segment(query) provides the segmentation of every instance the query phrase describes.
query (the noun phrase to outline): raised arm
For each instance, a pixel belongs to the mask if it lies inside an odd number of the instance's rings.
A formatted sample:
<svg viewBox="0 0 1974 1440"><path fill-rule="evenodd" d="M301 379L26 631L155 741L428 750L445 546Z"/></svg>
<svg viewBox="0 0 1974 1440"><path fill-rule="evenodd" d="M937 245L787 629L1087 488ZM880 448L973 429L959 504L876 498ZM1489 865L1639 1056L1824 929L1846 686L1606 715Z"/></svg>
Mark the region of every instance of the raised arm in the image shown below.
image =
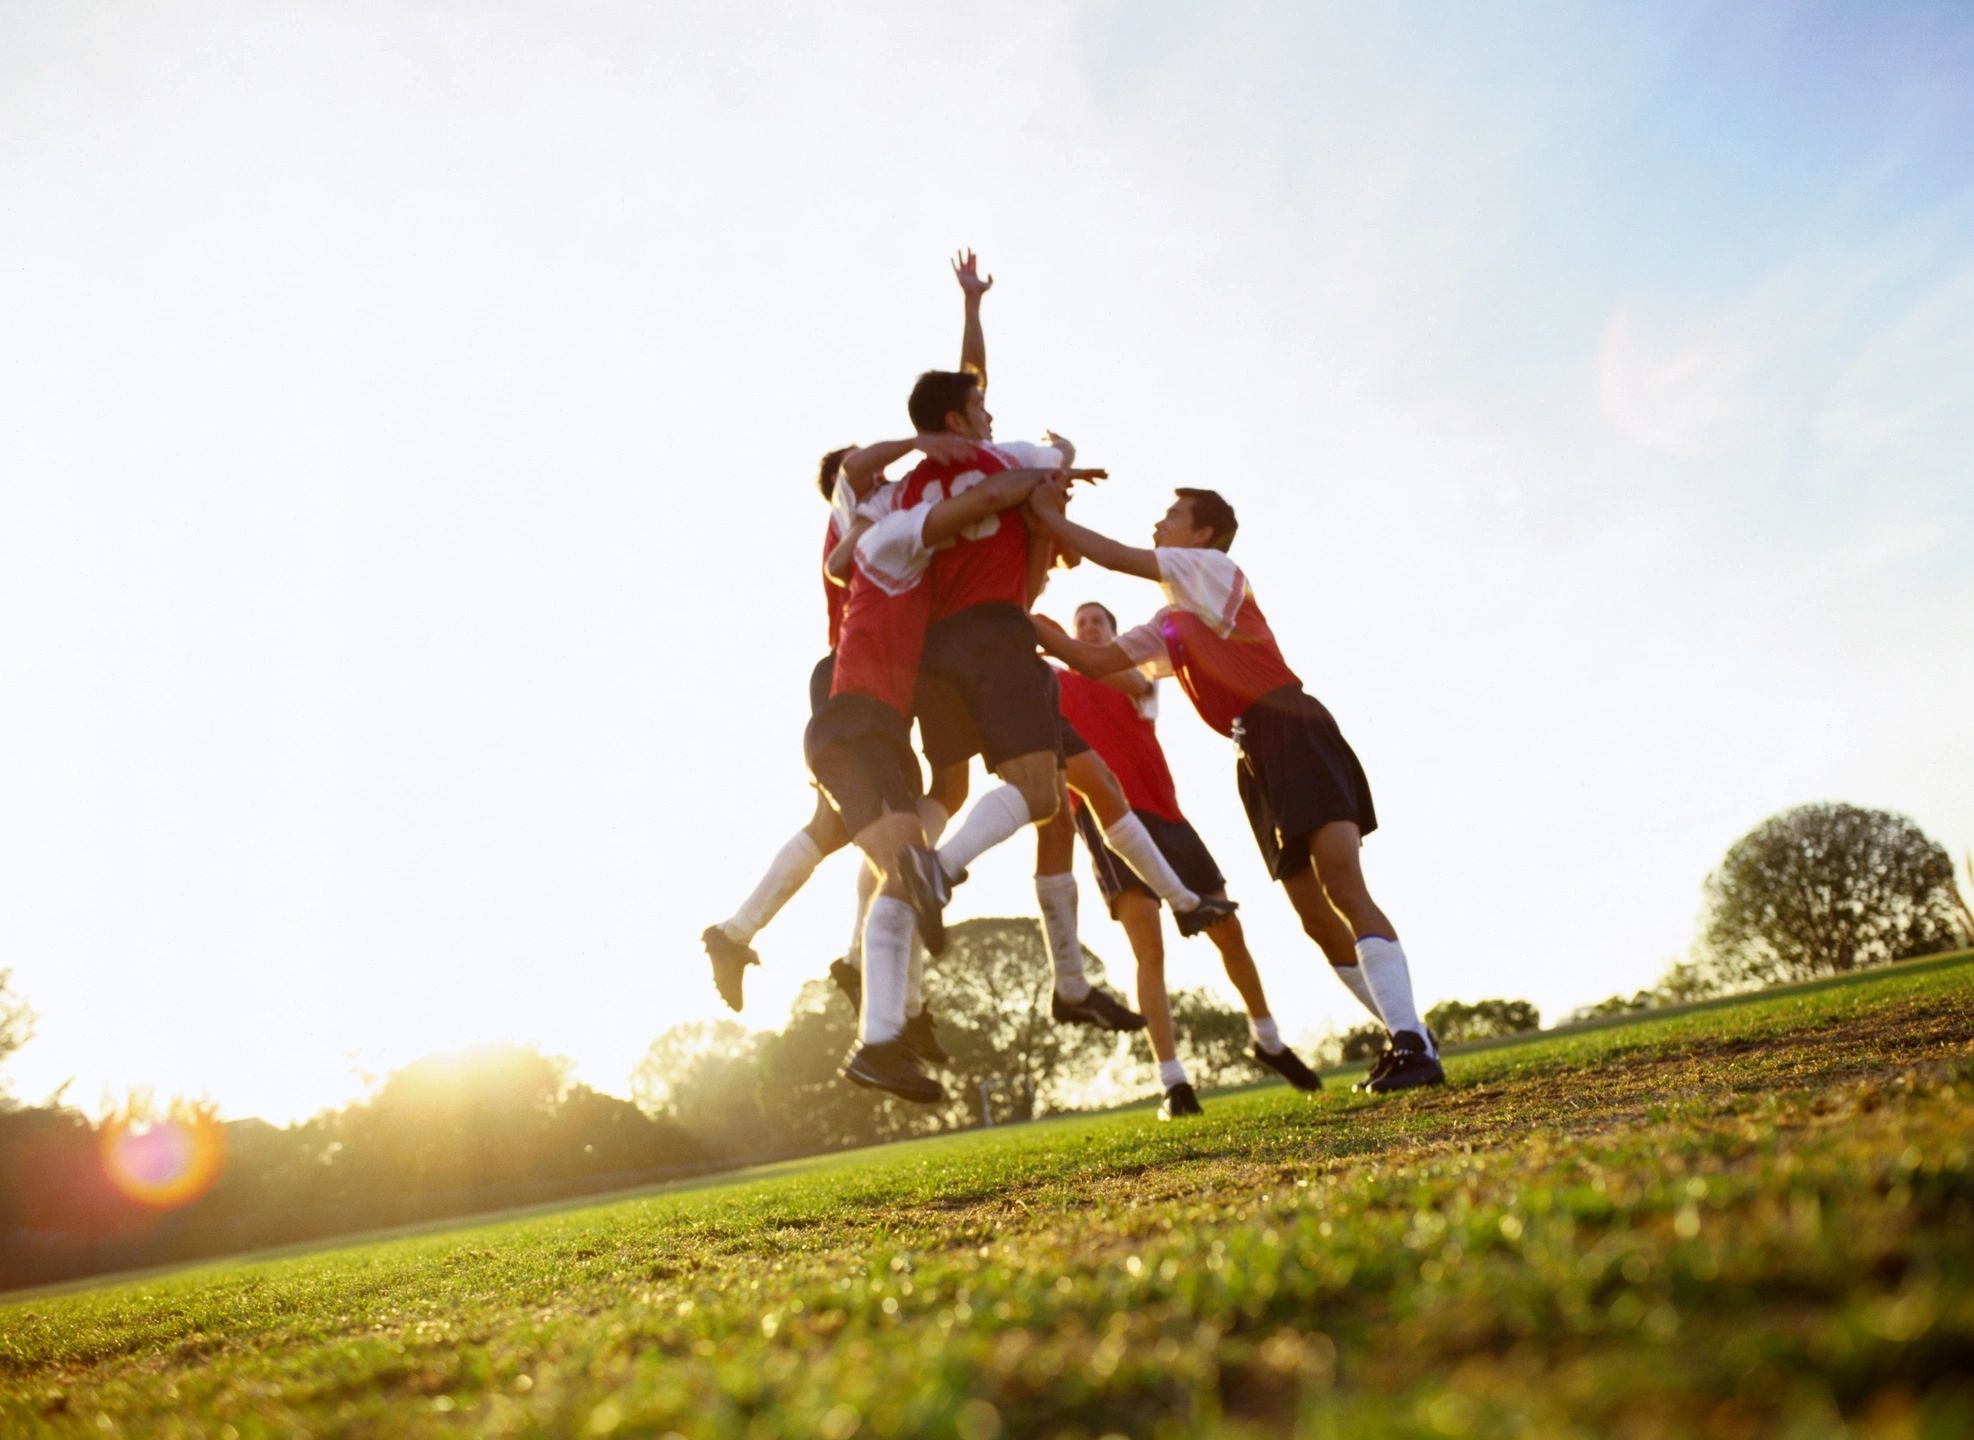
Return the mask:
<svg viewBox="0 0 1974 1440"><path fill-rule="evenodd" d="M1067 493L1067 485L1052 484L1037 488L1030 500L1030 513L1054 535L1066 551L1072 551L1104 568L1153 580L1161 578L1154 549L1130 547L1069 520L1064 510Z"/></svg>
<svg viewBox="0 0 1974 1440"><path fill-rule="evenodd" d="M1099 679L1134 668L1134 662L1115 641L1095 646L1070 636L1048 617L1033 617L1038 644L1043 650L1083 674Z"/></svg>
<svg viewBox="0 0 1974 1440"><path fill-rule="evenodd" d="M944 433L927 433L905 439L881 442L852 450L842 460L840 470L860 500L865 496L890 464L914 452L924 453L928 458L947 463L959 463L971 458L976 449L973 443L955 435Z"/></svg>
<svg viewBox="0 0 1974 1440"><path fill-rule="evenodd" d="M978 377L980 388L984 392L987 387L986 349L980 315L980 300L993 284L993 277L980 278L974 253L968 250L955 255L953 262L954 273L963 292L964 316L960 369Z"/></svg>

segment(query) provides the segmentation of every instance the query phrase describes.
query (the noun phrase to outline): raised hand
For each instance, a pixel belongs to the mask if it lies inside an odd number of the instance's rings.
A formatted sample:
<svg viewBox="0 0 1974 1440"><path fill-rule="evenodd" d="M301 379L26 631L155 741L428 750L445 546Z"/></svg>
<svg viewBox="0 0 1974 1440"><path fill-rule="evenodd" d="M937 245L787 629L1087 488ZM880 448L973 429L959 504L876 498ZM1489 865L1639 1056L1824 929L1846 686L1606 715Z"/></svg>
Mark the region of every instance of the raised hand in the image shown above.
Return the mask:
<svg viewBox="0 0 1974 1440"><path fill-rule="evenodd" d="M1068 480L1063 472L1058 471L1052 478L1040 484L1030 493L1027 504L1038 513L1064 513L1067 501Z"/></svg>
<svg viewBox="0 0 1974 1440"><path fill-rule="evenodd" d="M994 282L991 275L982 280L978 274L977 261L974 251L966 250L956 254L952 263L955 276L963 291L970 297L976 297L990 290Z"/></svg>

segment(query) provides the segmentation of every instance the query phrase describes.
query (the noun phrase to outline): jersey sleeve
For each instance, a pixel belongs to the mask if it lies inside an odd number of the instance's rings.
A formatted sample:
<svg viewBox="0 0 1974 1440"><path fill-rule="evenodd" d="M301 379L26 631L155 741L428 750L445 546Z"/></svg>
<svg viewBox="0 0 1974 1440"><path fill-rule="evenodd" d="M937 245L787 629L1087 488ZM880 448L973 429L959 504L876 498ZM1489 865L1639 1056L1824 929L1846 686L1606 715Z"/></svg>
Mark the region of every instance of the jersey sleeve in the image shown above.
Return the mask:
<svg viewBox="0 0 1974 1440"><path fill-rule="evenodd" d="M1061 453L1053 447L1033 442L1017 441L995 441L994 447L1009 463L1012 468L1054 470L1063 464Z"/></svg>
<svg viewBox="0 0 1974 1440"><path fill-rule="evenodd" d="M860 502L849 496L851 517L875 522L892 513L897 507L903 492L902 486L898 483L886 482L878 485ZM846 520L843 529L846 534L850 525Z"/></svg>
<svg viewBox="0 0 1974 1440"><path fill-rule="evenodd" d="M1163 635L1156 615L1152 621L1119 634L1116 639L1117 644L1139 669L1154 680L1172 675L1174 671Z"/></svg>
<svg viewBox="0 0 1974 1440"><path fill-rule="evenodd" d="M1160 582L1170 606L1195 615L1223 638L1233 630L1237 615L1248 594L1245 576L1225 552L1209 548L1158 547L1154 552L1160 572Z"/></svg>
<svg viewBox="0 0 1974 1440"><path fill-rule="evenodd" d="M923 503L902 511L894 507L866 530L857 544L857 566L864 577L889 594L898 595L910 591L922 580L933 555L923 543L923 526L933 507L932 503Z"/></svg>
<svg viewBox="0 0 1974 1440"><path fill-rule="evenodd" d="M831 531L839 538L848 533L860 504L847 478L839 474L835 482L830 503L831 515Z"/></svg>

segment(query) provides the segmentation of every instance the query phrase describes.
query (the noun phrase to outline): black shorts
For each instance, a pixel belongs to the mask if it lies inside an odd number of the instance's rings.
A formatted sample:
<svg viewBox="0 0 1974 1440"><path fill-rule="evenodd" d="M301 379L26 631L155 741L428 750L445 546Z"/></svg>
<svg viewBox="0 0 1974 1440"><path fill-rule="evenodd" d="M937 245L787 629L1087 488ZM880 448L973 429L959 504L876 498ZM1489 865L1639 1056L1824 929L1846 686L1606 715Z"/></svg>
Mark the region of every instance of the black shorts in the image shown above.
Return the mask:
<svg viewBox="0 0 1974 1440"><path fill-rule="evenodd" d="M835 656L833 651L826 654L814 667L809 682L809 698L812 717L820 712L829 699L833 680Z"/></svg>
<svg viewBox="0 0 1974 1440"><path fill-rule="evenodd" d="M1361 765L1325 706L1294 684L1261 697L1235 722L1234 735L1238 748L1237 785L1259 849L1273 879L1284 879L1310 867L1309 838L1321 826L1338 821L1354 822L1365 836L1377 828L1370 787Z"/></svg>
<svg viewBox="0 0 1974 1440"><path fill-rule="evenodd" d="M1056 748L1059 765L1064 764L1069 758L1090 751L1092 747L1061 712L1059 680L1051 669L1050 683L1057 710L1057 739Z"/></svg>
<svg viewBox="0 0 1974 1440"><path fill-rule="evenodd" d="M918 724L923 754L935 772L966 761L982 750L981 741L959 693L950 683L920 667L912 705Z"/></svg>
<svg viewBox="0 0 1974 1440"><path fill-rule="evenodd" d="M1225 878L1194 828L1184 819L1174 821L1143 810L1133 810L1181 881L1197 894L1206 895L1224 892ZM1132 891L1158 900L1153 889L1105 844L1101 826L1089 805L1080 805L1075 808L1076 823L1088 849L1096 882L1114 919L1121 896Z"/></svg>
<svg viewBox="0 0 1974 1440"><path fill-rule="evenodd" d="M805 757L815 780L853 837L885 815L912 810L923 791L923 775L910 743L909 723L892 708L867 695L835 695L810 721L804 736Z"/></svg>
<svg viewBox="0 0 1974 1440"><path fill-rule="evenodd" d="M1052 672L1038 660L1033 626L1025 610L1008 602L975 605L934 623L927 632L922 669L949 686L978 740L978 748L990 770L1022 755L1057 750L1059 713Z"/></svg>

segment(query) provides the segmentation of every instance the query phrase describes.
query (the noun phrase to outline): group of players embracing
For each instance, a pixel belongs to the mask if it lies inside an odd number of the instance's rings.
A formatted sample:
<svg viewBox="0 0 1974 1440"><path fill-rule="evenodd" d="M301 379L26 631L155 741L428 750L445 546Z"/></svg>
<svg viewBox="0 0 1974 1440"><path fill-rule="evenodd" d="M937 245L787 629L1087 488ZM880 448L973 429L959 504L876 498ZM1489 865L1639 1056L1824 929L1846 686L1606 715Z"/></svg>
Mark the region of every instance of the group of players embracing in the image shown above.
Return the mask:
<svg viewBox="0 0 1974 1440"><path fill-rule="evenodd" d="M994 441L980 305L992 284L969 251L953 262L966 307L960 369L921 374L907 401L912 438L828 453L818 480L831 509L822 557L831 649L812 673L805 754L819 792L815 816L782 847L740 910L703 933L720 996L738 1012L753 938L828 854L849 842L863 853L853 942L830 974L860 1013L859 1039L841 1069L846 1080L924 1103L944 1095L928 1068L947 1060L924 1000L923 957L944 951L943 910L973 863L1027 827L1036 827L1036 896L1055 977L1052 1012L1057 1022L1148 1033L1164 1092L1161 1119L1202 1113L1176 1049L1164 980L1159 902L1171 907L1181 934L1210 937L1248 1011L1255 1060L1303 1091L1321 1081L1282 1040L1218 866L1180 810L1154 727L1157 677L1174 676L1207 724L1236 742L1238 789L1264 860L1337 975L1385 1030L1388 1043L1359 1088L1381 1093L1444 1081L1434 1041L1416 1010L1405 953L1362 878L1358 849L1376 822L1367 778L1331 716L1286 665L1244 573L1228 555L1238 527L1232 506L1213 490L1182 488L1154 528L1152 548L1135 548L1078 525L1066 515L1071 485L1106 473L1077 467L1074 445L1052 432L1040 443ZM1072 635L1029 610L1055 564L1078 559L1157 583L1165 601L1147 623L1121 633L1105 606L1081 605ZM1073 840L1080 827L1111 913L1127 931L1137 962L1139 1014L1087 979L1078 929ZM974 755L1000 780L947 832L965 799ZM932 781L928 790L909 732L915 718ZM916 454L917 465L895 482L885 468Z"/></svg>

